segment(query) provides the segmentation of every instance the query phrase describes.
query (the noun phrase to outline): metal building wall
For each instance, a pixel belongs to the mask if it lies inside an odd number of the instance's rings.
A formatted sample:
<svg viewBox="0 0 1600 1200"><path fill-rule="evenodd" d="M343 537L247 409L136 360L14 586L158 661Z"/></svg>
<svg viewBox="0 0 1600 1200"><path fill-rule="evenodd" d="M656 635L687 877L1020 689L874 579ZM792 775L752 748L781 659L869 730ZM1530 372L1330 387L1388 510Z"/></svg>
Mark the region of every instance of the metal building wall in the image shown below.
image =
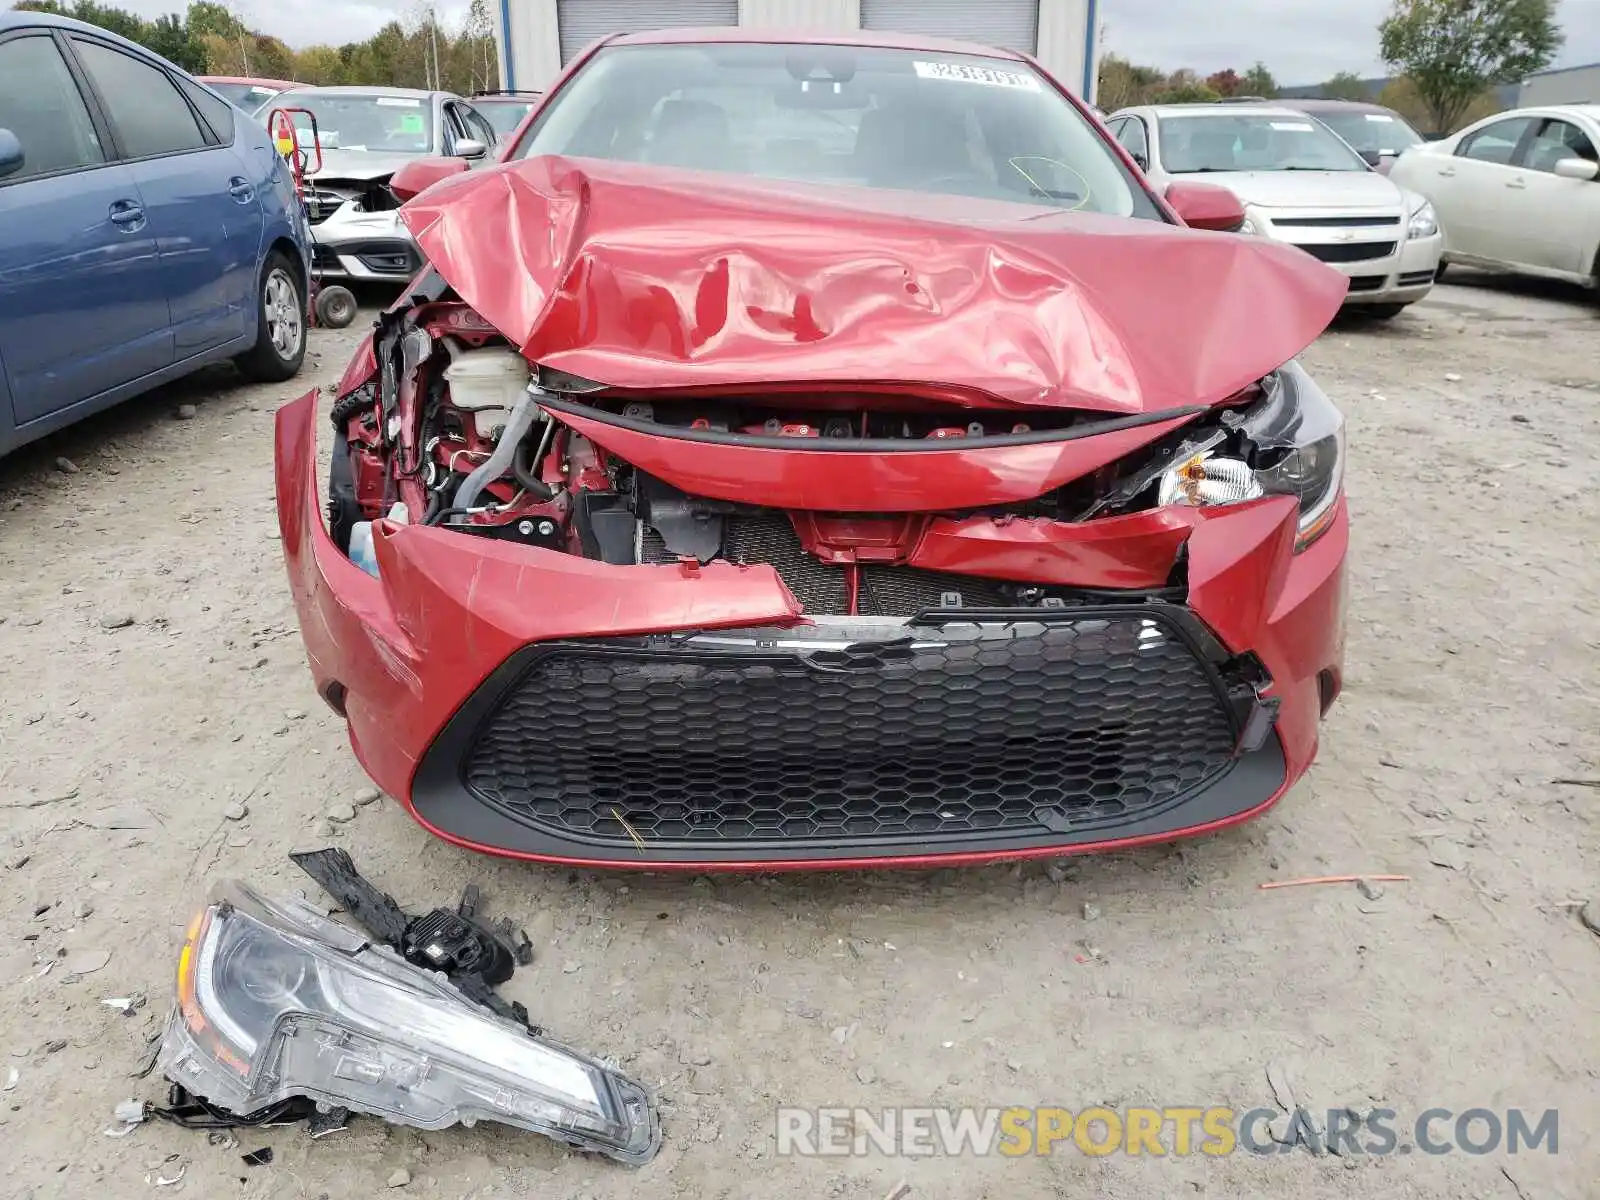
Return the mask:
<svg viewBox="0 0 1600 1200"><path fill-rule="evenodd" d="M826 32L852 31L860 27L859 0L740 0L740 25L778 29L799 29Z"/></svg>
<svg viewBox="0 0 1600 1200"><path fill-rule="evenodd" d="M501 51L501 87L528 89L544 89L562 72L558 2L581 3L585 0L498 0L497 43ZM1110 0L1039 0L1036 58L1072 90L1093 101L1099 52L1097 31L1101 8ZM740 25L838 32L860 28L860 0L739 0ZM984 0L970 0L980 8Z"/></svg>
<svg viewBox="0 0 1600 1200"><path fill-rule="evenodd" d="M1040 0L1037 57L1041 64L1075 93L1093 103L1097 84L1097 68L1100 55L1098 30L1104 0Z"/></svg>
<svg viewBox="0 0 1600 1200"><path fill-rule="evenodd" d="M1517 103L1521 107L1576 103L1600 103L1600 63L1586 66L1543 73L1530 77L1521 85Z"/></svg>

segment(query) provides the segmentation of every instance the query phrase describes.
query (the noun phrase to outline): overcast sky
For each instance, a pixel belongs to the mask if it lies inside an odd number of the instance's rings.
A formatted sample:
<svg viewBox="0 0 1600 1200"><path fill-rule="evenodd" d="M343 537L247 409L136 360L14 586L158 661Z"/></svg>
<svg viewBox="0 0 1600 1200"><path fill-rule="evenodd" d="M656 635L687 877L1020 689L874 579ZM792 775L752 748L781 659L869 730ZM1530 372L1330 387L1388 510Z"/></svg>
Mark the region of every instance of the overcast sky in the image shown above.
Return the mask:
<svg viewBox="0 0 1600 1200"><path fill-rule="evenodd" d="M1364 77L1387 74L1378 56L1377 26L1392 8L1392 0L1100 0L1108 50L1170 70L1188 66L1205 73L1231 66L1242 72L1257 60L1265 62L1281 85L1320 84L1342 70ZM1558 12L1567 40L1555 64L1561 66L1600 62L1600 0L1560 0Z"/></svg>
<svg viewBox="0 0 1600 1200"><path fill-rule="evenodd" d="M1363 76L1384 74L1377 56L1377 24L1391 7L1391 0L1099 0L1109 50L1170 70L1188 66L1205 73L1231 66L1242 71L1258 59L1265 62L1282 85L1315 84L1344 69ZM356 41L370 36L387 21L418 7L418 0L235 0L234 6L246 22L295 46ZM1560 0L1560 17L1568 37L1557 66L1600 62L1600 0ZM148 17L185 8L187 0L108 0ZM439 0L437 7L445 19L461 18L469 0Z"/></svg>

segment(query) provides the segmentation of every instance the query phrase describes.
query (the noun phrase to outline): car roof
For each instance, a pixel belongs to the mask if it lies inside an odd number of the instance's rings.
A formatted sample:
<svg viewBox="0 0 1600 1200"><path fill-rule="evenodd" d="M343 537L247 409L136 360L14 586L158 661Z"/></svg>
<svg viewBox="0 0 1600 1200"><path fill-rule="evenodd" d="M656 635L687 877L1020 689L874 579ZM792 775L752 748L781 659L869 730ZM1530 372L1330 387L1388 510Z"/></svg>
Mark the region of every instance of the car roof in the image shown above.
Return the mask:
<svg viewBox="0 0 1600 1200"><path fill-rule="evenodd" d="M835 33L729 26L725 27L678 27L619 35L607 41L606 45L667 45L733 43L760 43L841 46L898 49L932 53L956 53L1022 62L1026 59L1015 51L964 41L893 32L850 31Z"/></svg>
<svg viewBox="0 0 1600 1200"><path fill-rule="evenodd" d="M9 9L0 11L0 32L21 28L37 28L44 27L91 34L151 58L167 61L154 51L102 27L71 18L50 13L28 10ZM186 74L181 67L171 64L174 69Z"/></svg>
<svg viewBox="0 0 1600 1200"><path fill-rule="evenodd" d="M1303 118L1306 114L1299 110L1280 103L1252 103L1245 104L1211 103L1176 104L1160 104L1149 106L1157 115L1163 117L1245 115L1263 117Z"/></svg>
<svg viewBox="0 0 1600 1200"><path fill-rule="evenodd" d="M1333 112L1341 111L1383 113L1391 113L1395 111L1386 106L1370 101L1356 101L1322 98L1305 98L1303 99L1281 99L1276 102L1279 106L1284 106L1306 112L1314 113L1322 111Z"/></svg>
<svg viewBox="0 0 1600 1200"><path fill-rule="evenodd" d="M369 86L361 85L295 85L292 90L298 92L313 92L332 95L375 96L397 98L421 99L450 94L430 90L376 85Z"/></svg>
<svg viewBox="0 0 1600 1200"><path fill-rule="evenodd" d="M1540 106L1545 111L1565 112L1587 117L1591 120L1600 121L1600 103L1579 103L1577 104L1568 104Z"/></svg>
<svg viewBox="0 0 1600 1200"><path fill-rule="evenodd" d="M200 75L194 77L204 83L221 83L268 87L283 90L304 89L310 86L291 81L259 77L220 75Z"/></svg>

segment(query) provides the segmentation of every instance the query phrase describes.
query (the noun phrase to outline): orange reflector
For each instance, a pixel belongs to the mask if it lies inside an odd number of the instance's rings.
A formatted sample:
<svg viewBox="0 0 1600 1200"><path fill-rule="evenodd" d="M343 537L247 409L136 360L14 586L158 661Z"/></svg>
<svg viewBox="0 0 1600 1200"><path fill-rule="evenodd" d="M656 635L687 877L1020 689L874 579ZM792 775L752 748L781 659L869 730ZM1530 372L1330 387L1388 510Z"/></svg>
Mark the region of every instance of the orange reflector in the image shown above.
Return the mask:
<svg viewBox="0 0 1600 1200"><path fill-rule="evenodd" d="M201 942L209 924L210 909L207 908L195 916L186 930L185 941L179 956L177 988L180 1010L188 1027L197 1034L207 1029L207 1023L199 1005L196 993L196 977Z"/></svg>

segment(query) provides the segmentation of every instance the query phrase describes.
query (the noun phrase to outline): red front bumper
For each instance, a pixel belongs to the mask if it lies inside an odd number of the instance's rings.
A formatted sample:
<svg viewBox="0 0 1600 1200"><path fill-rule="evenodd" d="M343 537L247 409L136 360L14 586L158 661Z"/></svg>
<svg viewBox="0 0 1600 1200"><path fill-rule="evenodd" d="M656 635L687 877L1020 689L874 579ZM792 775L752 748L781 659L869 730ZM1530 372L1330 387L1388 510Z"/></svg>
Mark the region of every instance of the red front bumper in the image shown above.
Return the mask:
<svg viewBox="0 0 1600 1200"><path fill-rule="evenodd" d="M434 834L476 850L550 862L688 870L939 865L1100 850L1203 833L1245 820L1269 808L1305 772L1315 755L1320 715L1338 692L1343 651L1344 563L1349 531L1343 503L1331 528L1303 553L1293 552L1297 506L1281 497L1202 514L1188 537L1189 607L1229 652L1254 652L1269 672L1280 706L1271 753L1255 765L1252 785L1181 806L1158 828L1090 840L1067 835L1023 846L886 855L678 858L613 851L529 849L513 838L485 838L465 831L494 827L475 821L456 824L449 805L432 804L421 814L414 791L420 765L455 715L508 659L531 644L554 640L790 624L800 613L793 597L771 567L711 564L689 573L674 567L619 567L552 552L414 526L377 525L374 538L381 579L360 571L334 545L322 519L314 440L317 393L287 403L277 415L276 462L278 508L288 572L318 693L347 715L352 746L373 780ZM1170 524L1151 513L1149 530L1128 529L1136 540Z"/></svg>

